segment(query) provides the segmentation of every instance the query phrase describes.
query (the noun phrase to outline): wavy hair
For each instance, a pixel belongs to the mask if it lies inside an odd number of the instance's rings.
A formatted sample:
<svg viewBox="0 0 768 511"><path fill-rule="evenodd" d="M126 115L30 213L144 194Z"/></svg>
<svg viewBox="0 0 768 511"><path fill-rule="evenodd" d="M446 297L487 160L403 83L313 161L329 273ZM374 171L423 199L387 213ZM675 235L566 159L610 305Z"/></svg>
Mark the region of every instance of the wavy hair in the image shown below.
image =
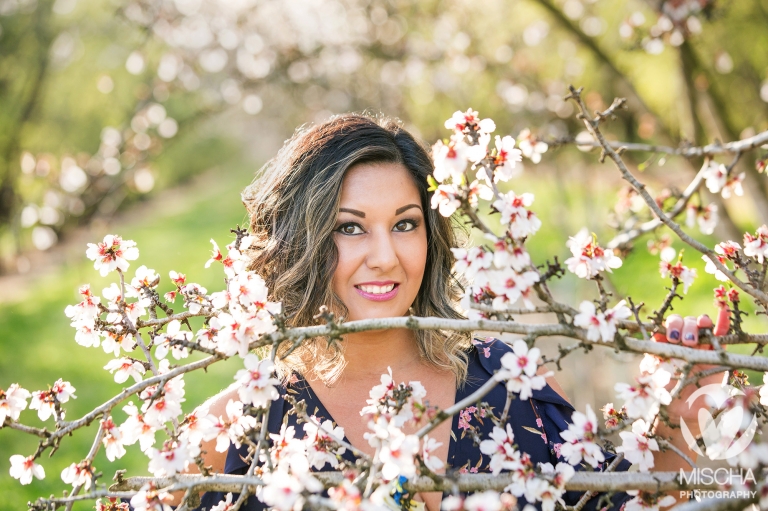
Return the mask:
<svg viewBox="0 0 768 511"><path fill-rule="evenodd" d="M356 114L345 114L318 125L299 129L284 145L277 155L263 166L253 181L241 194L250 218L250 230L255 239L251 249L249 269L256 271L265 279L272 301L281 301L290 327L317 324L314 318L323 304L339 317L345 316L348 310L332 289L332 279L338 260L338 253L332 234L338 211L343 178L350 168L361 163L394 163L403 165L409 172L419 191L426 224L428 245L425 275L412 307L415 316L465 319L455 308L462 290L461 284L451 272L454 258L450 249L457 246L457 235L452 221L431 208L427 179L434 169L427 148L393 119ZM327 383L333 382L344 367L343 343L328 343L326 338L308 339L287 357L290 347L285 343L278 349L277 366L279 375L285 378L294 370L304 374L309 367ZM470 345L470 334L444 331L418 331L416 335L421 358L436 367L452 370L461 386L467 373L467 350Z"/></svg>

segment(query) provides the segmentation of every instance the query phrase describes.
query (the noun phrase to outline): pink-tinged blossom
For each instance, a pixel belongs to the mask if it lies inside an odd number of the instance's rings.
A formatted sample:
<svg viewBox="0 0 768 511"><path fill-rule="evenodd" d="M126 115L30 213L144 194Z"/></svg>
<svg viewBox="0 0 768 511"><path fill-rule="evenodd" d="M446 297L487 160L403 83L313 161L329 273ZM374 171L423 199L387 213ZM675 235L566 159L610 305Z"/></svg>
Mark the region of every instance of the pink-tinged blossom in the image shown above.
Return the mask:
<svg viewBox="0 0 768 511"><path fill-rule="evenodd" d="M362 498L360 490L353 483L350 479L345 477L340 485L328 489L328 493L331 500L335 505L335 509L342 511L359 511L362 502Z"/></svg>
<svg viewBox="0 0 768 511"><path fill-rule="evenodd" d="M632 386L626 383L620 382L614 386L617 396L625 401L624 407L629 418L642 418L648 420L658 412L660 404L670 404L671 396L665 387L669 383L671 375L668 371L659 368L652 374L643 373L636 378L636 385Z"/></svg>
<svg viewBox="0 0 768 511"><path fill-rule="evenodd" d="M453 266L453 270L464 275L468 280L475 280L479 273L490 268L493 263L494 256L482 247L476 246L468 249L460 248L450 248L455 258L455 262ZM476 283L479 285L484 285L484 283Z"/></svg>
<svg viewBox="0 0 768 511"><path fill-rule="evenodd" d="M616 448L616 452L623 452L627 460L634 464L637 464L641 472L646 472L654 466L654 459L652 451L658 451L659 447L656 440L648 437L648 432L650 425L642 419L638 419L633 423L631 432L623 431L619 433L623 441L623 445Z"/></svg>
<svg viewBox="0 0 768 511"><path fill-rule="evenodd" d="M743 196L744 194L742 183L743 183L745 177L745 173L743 172L737 175L730 177L726 182L722 189L722 197L726 199L730 198L733 195L739 196Z"/></svg>
<svg viewBox="0 0 768 511"><path fill-rule="evenodd" d="M127 452L123 446L122 435L119 428L114 423L111 416L107 418L101 421L101 426L104 432L104 436L102 441L105 447L105 453L110 462L115 460L122 457Z"/></svg>
<svg viewBox="0 0 768 511"><path fill-rule="evenodd" d="M156 347L155 352L155 356L159 359L164 359L170 350L174 358L178 360L189 357L189 350L185 346L178 344L172 344L172 341L191 341L193 334L191 331L181 329L181 324L179 320L174 320L166 325L166 332L158 335L154 339L154 343Z"/></svg>
<svg viewBox="0 0 768 511"><path fill-rule="evenodd" d="M198 314L203 307L208 305L208 300L206 296L207 289L195 283L191 283L180 287L179 291L184 298L185 304L188 308L189 312L193 314Z"/></svg>
<svg viewBox="0 0 768 511"><path fill-rule="evenodd" d="M184 396L184 380L180 375L164 383L160 397L157 397L158 391L158 386L154 385L146 388L140 393L139 397L145 401L141 408L144 415L144 421L148 424L156 428L162 428L164 424L178 417L181 413L181 402L185 401ZM168 372L170 364L168 360L165 359L160 361L158 369L159 373L163 374Z"/></svg>
<svg viewBox="0 0 768 511"><path fill-rule="evenodd" d="M608 309L604 313L597 311L593 302L587 301L583 301L579 306L580 313L574 317L574 325L583 328L587 330L587 339L596 342L601 340L604 342L613 342L617 329L617 325L619 321L627 319L631 316L631 311L625 304L624 299L612 308Z"/></svg>
<svg viewBox="0 0 768 511"><path fill-rule="evenodd" d="M112 359L103 368L114 374L114 379L116 383L124 383L130 376L137 382L142 381L142 376L146 371L142 363L128 358Z"/></svg>
<svg viewBox="0 0 768 511"><path fill-rule="evenodd" d="M32 398L29 405L30 409L38 410L38 415L39 419L45 421L55 413L56 403L65 403L71 398L75 399L75 389L69 382L65 382L60 379L56 381L51 389L46 391L36 391L32 393ZM65 418L63 408L61 414L61 419Z"/></svg>
<svg viewBox="0 0 768 511"><path fill-rule="evenodd" d="M21 455L14 455L10 457L11 466L10 471L11 478L12 477L19 480L20 484L25 485L32 483L33 476L41 480L45 478L45 472L42 466L36 463L34 456L25 457Z"/></svg>
<svg viewBox="0 0 768 511"><path fill-rule="evenodd" d="M138 319L146 314L146 307L150 305L150 300L147 298L140 298L136 301L128 302L124 302L120 288L116 283L112 283L109 287L103 289L102 295L108 303L106 307L109 311L105 320L109 323L117 324L122 322L124 318L121 309L124 309L125 314L134 325ZM126 291L126 297L139 298L134 289L127 286Z"/></svg>
<svg viewBox="0 0 768 511"><path fill-rule="evenodd" d="M571 417L572 423L570 423L567 430L561 432L561 437L566 441L562 445L560 451L563 456L569 464L574 465L581 463L582 460L590 465L594 468L605 460L603 453L599 446L595 443L597 439L597 419L589 403L586 408L586 415L576 410Z"/></svg>
<svg viewBox="0 0 768 511"><path fill-rule="evenodd" d="M541 226L541 222L532 211L526 209L534 202L534 196L530 193L525 193L518 196L512 191L504 194L492 204L493 208L500 212L501 216L500 221L510 235L514 239L522 239L536 233Z"/></svg>
<svg viewBox="0 0 768 511"><path fill-rule="evenodd" d="M95 504L96 511L130 511L130 504L127 502L118 502L118 497L107 497L105 501L98 499Z"/></svg>
<svg viewBox="0 0 768 511"><path fill-rule="evenodd" d="M120 325L115 325L111 330L107 330L100 332L104 337L102 343L102 347L105 353L113 354L115 357L119 357L121 349L127 352L131 351L137 346L132 333L125 333L124 328Z"/></svg>
<svg viewBox="0 0 768 511"><path fill-rule="evenodd" d="M737 259L741 248L739 244L733 241L729 240L728 241L719 243L714 247L715 257L718 262L730 270L728 266L728 261ZM705 273L713 274L717 280L725 282L729 280L725 274L717 268L708 255L702 255L702 258L705 262Z"/></svg>
<svg viewBox="0 0 768 511"><path fill-rule="evenodd" d="M768 227L764 224L757 229L755 236L745 232L743 241L744 247L744 255L756 259L759 264L763 264L764 260L768 257Z"/></svg>
<svg viewBox="0 0 768 511"><path fill-rule="evenodd" d="M728 178L728 174L726 166L723 164L719 164L714 161L710 161L707 167L702 174L702 176L705 180L706 185L711 193L716 194L722 190L726 183Z"/></svg>
<svg viewBox="0 0 768 511"><path fill-rule="evenodd" d="M491 304L495 310L504 310L521 298L526 308L532 310L536 307L531 300L533 292L533 287L535 283L539 281L540 277L538 273L534 271L528 271L521 273L516 272L510 268L502 270L494 271L489 275L490 289L495 296Z"/></svg>
<svg viewBox="0 0 768 511"><path fill-rule="evenodd" d="M174 500L173 496L169 493L162 490L158 490L154 483L150 482L143 486L138 493L131 498L130 504L134 511L173 511L171 505Z"/></svg>
<svg viewBox="0 0 768 511"><path fill-rule="evenodd" d="M489 489L488 491L476 492L466 498L463 503L463 509L466 511L502 511L502 500L501 500L498 492Z"/></svg>
<svg viewBox="0 0 768 511"><path fill-rule="evenodd" d="M0 390L0 428L7 418L14 420L18 420L20 414L27 406L27 401L30 397L31 393L25 389L14 383L6 391Z"/></svg>
<svg viewBox="0 0 768 511"><path fill-rule="evenodd" d="M263 308L267 305L268 290L262 277L253 272L245 272L237 275L229 281L228 288L231 300L238 300L242 306L247 308L253 306L257 308Z"/></svg>
<svg viewBox="0 0 768 511"><path fill-rule="evenodd" d="M538 368L538 363L540 355L540 348L534 347L529 349L527 343L521 339L517 339L512 346L513 352L504 354L500 360L502 367L495 375L495 378L500 381L506 380L510 377L516 377L523 373L530 377L534 376Z"/></svg>
<svg viewBox="0 0 768 511"><path fill-rule="evenodd" d="M229 400L226 406L225 411L227 419L219 417L214 426L217 431L216 441L216 452L225 452L229 446L230 442L235 444L236 448L241 445L240 439L247 433L256 426L256 418L252 416L243 414L243 403L239 401Z"/></svg>
<svg viewBox="0 0 768 511"><path fill-rule="evenodd" d="M444 444L436 441L434 438L430 438L428 435L423 438L422 453L422 459L427 468L433 472L437 472L443 469L444 465L442 460L434 454L439 447Z"/></svg>
<svg viewBox="0 0 768 511"><path fill-rule="evenodd" d="M674 258L674 251L662 252L660 264L660 273L663 278L677 278L684 286L684 295L697 276L696 270L683 265L681 257L675 264L671 264Z"/></svg>
<svg viewBox="0 0 768 511"><path fill-rule="evenodd" d="M135 404L131 402L122 408L128 416L127 420L119 427L123 445L132 445L139 441L141 451L146 452L155 442L155 436L156 428L144 422L144 416L139 411Z"/></svg>
<svg viewBox="0 0 768 511"><path fill-rule="evenodd" d="M508 243L506 239L498 238L490 234L486 234L486 238L491 240L493 244L493 263L496 268L501 269L510 267L517 272L522 272L527 268L531 266L531 261L529 253L520 245Z"/></svg>
<svg viewBox="0 0 768 511"><path fill-rule="evenodd" d="M257 494L258 498L269 507L278 511L289 511L303 508L303 498L301 494L305 487L304 483L308 479L320 484L318 481L310 476L301 481L298 476L279 470L272 472L266 472L263 477L265 484Z"/></svg>
<svg viewBox="0 0 768 511"><path fill-rule="evenodd" d="M686 225L691 228L697 222L701 232L708 235L712 234L719 220L718 209L716 204L712 204L702 207L697 206L693 204L689 204L686 213Z"/></svg>
<svg viewBox="0 0 768 511"><path fill-rule="evenodd" d="M82 462L80 463L73 463L61 472L61 477L62 481L75 487L81 486L87 491L91 486L93 478L93 468L89 462Z"/></svg>
<svg viewBox="0 0 768 511"><path fill-rule="evenodd" d="M621 259L616 256L613 249L604 249L598 245L596 241L585 227L574 236L570 238L566 245L571 251L573 257L569 258L565 262L569 270L581 278L590 279L602 271L612 272L612 269L621 267L622 263Z"/></svg>
<svg viewBox="0 0 768 511"><path fill-rule="evenodd" d="M132 280L130 286L135 289L137 293L140 293L142 289L147 288L152 289L156 288L159 283L160 279L159 275L152 269L147 268L144 264L136 270L135 276Z"/></svg>
<svg viewBox="0 0 768 511"><path fill-rule="evenodd" d="M224 257L215 240L211 239L210 241L213 246L211 258L205 263L205 268L209 268L214 262L221 262Z"/></svg>
<svg viewBox="0 0 768 511"><path fill-rule="evenodd" d="M281 383L273 375L275 364L269 359L260 360L255 354L248 354L244 360L245 369L239 369L235 376L235 380L239 383L238 391L238 395L243 403L250 404L255 407L266 407L270 401L276 400L279 396L278 392L275 386Z"/></svg>
<svg viewBox="0 0 768 511"><path fill-rule="evenodd" d="M225 499L220 501L219 503L211 507L210 511L229 511L234 505L232 501L233 495L231 492L226 494Z"/></svg>
<svg viewBox="0 0 768 511"><path fill-rule="evenodd" d="M623 511L657 511L661 508L668 508L677 503L674 497L670 495L661 496L659 494L637 490L628 490L625 492L631 495L636 495L633 499L626 502L623 507Z"/></svg>
<svg viewBox="0 0 768 511"><path fill-rule="evenodd" d="M457 133L464 133L466 130L477 131L483 134L488 134L493 132L496 128L494 121L488 118L481 120L477 111L475 111L470 108L465 112L456 111L450 119L446 120L444 124L445 128L453 130Z"/></svg>
<svg viewBox="0 0 768 511"><path fill-rule="evenodd" d="M139 252L134 241L128 240L123 240L120 236L114 235L106 235L102 242L95 244L89 243L85 256L94 261L94 268L100 271L102 277L117 269L123 272L127 271L129 265L128 261L138 259Z"/></svg>
<svg viewBox="0 0 768 511"><path fill-rule="evenodd" d="M399 430L394 428L390 430L390 435L387 442L382 445L379 458L383 465L381 469L384 480L392 480L402 475L408 478L413 477L416 472L416 466L414 461L414 457L419 451L419 438L415 435L406 435Z"/></svg>
<svg viewBox="0 0 768 511"><path fill-rule="evenodd" d="M327 463L334 469L338 468L338 459L347 449L338 444L344 440L345 433L343 428L338 426L334 427L333 421L327 420L318 425L312 422L308 422L304 424L305 437L303 440L306 447L306 454L310 466L318 470L322 469ZM312 416L313 420L319 422L316 417Z"/></svg>
<svg viewBox="0 0 768 511"><path fill-rule="evenodd" d="M506 181L519 175L522 171L521 167L515 164L523 159L521 150L515 148L516 141L510 136L501 137L495 136L495 150L492 154L492 162L494 166L494 182Z"/></svg>
<svg viewBox="0 0 768 511"><path fill-rule="evenodd" d="M526 128L520 132L518 137L519 141L519 147L523 156L530 159L535 165L541 161L541 155L545 153L548 149L548 144L540 140L532 134L530 130Z"/></svg>
<svg viewBox="0 0 768 511"><path fill-rule="evenodd" d="M431 209L438 209L440 214L445 217L450 217L461 205L461 201L458 199L459 193L455 185L440 184L434 192L431 201Z"/></svg>
<svg viewBox="0 0 768 511"><path fill-rule="evenodd" d="M433 176L438 183L442 183L450 178L455 182L460 181L462 176L466 170L469 162L469 146L461 139L464 137L451 137L451 141L446 145L442 141L438 141L432 148L432 156L434 163L434 169Z"/></svg>
<svg viewBox="0 0 768 511"><path fill-rule="evenodd" d="M202 441L207 441L217 437L218 433L218 429L216 426L218 419L207 411L206 407L196 409L191 413L186 416L180 427L180 433L179 438L185 439L193 446L199 446Z"/></svg>
<svg viewBox="0 0 768 511"><path fill-rule="evenodd" d="M186 282L186 275L184 274L179 273L175 271L171 270L170 272L169 270L169 277L174 284L178 287L179 287L183 286Z"/></svg>
<svg viewBox="0 0 768 511"><path fill-rule="evenodd" d="M488 467L494 475L498 475L502 470L517 470L520 466L520 453L517 449L514 443L514 435L510 424L507 424L505 429L495 426L489 436L491 438L481 441L480 446L481 453L492 457Z"/></svg>
<svg viewBox="0 0 768 511"><path fill-rule="evenodd" d="M78 344L85 347L99 347L101 340L100 333L97 329L93 320L83 319L82 320L76 321L71 324L76 330L75 339Z"/></svg>
<svg viewBox="0 0 768 511"><path fill-rule="evenodd" d="M99 306L100 298L92 293L89 285L85 284L79 288L79 293L83 299L81 302L75 305L70 305L65 308L65 315L72 320L72 326L79 322L86 321L91 323L100 315Z"/></svg>
<svg viewBox="0 0 768 511"><path fill-rule="evenodd" d="M375 423L380 417L384 419L384 429L388 428L391 424L395 428L401 428L407 421L418 420L423 409L423 400L426 396L426 390L419 381L410 381L407 386L410 387L410 395L398 410L394 393L396 389L402 390L406 388L405 383L396 384L393 379L391 368L388 367L388 373L382 374L380 380L380 384L375 386L370 390L366 405L360 412L361 416ZM379 427L369 423L369 428ZM386 434L382 438L386 438Z"/></svg>
<svg viewBox="0 0 768 511"><path fill-rule="evenodd" d="M193 458L194 454L191 455L188 443L184 440L178 441L167 440L160 450L152 448L146 454L151 458L148 466L148 470L157 477L164 477L171 476L184 471L190 463L194 462ZM199 453L199 448L194 450Z"/></svg>

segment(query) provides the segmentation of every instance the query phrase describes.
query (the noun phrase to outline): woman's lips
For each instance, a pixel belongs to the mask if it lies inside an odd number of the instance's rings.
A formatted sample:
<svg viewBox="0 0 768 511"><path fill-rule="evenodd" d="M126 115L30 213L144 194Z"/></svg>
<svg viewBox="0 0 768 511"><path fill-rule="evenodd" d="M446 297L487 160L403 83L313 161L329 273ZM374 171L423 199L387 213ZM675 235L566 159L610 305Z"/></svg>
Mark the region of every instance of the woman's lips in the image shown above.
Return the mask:
<svg viewBox="0 0 768 511"><path fill-rule="evenodd" d="M356 291L363 297L370 300L375 301L384 301L389 300L395 297L397 293L399 288L399 284L394 284L394 288L392 290L385 293L370 293L363 290L356 286L355 287Z"/></svg>

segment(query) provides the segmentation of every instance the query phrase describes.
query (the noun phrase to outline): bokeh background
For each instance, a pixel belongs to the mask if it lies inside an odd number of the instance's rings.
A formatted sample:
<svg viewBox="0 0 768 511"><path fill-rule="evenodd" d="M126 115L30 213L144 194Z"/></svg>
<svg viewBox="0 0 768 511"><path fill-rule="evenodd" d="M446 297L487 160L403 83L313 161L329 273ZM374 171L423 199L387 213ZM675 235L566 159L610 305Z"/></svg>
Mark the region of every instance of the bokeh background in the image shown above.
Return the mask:
<svg viewBox="0 0 768 511"><path fill-rule="evenodd" d="M629 218L648 218L648 209L633 207L615 168L598 163L598 154L552 142L575 137L583 130L571 104L563 100L568 84L583 86L589 109L604 109L616 95L628 98L628 109L606 128L611 139L673 145L736 140L768 129L768 6L763 2L572 0L406 0L0 0L0 389L16 382L33 391L64 377L77 388L77 399L67 406L68 418L79 417L121 388L102 367L110 358L102 350L78 346L63 310L77 300L77 286L89 282L97 292L108 284L84 257L86 245L114 232L137 242L142 255L133 268L145 263L163 276L162 291L168 291L167 271L179 271L213 291L222 287L223 275L216 267L204 270L212 237L222 245L232 239L229 229L248 222L238 194L296 127L351 110L393 115L429 143L449 135L442 123L456 110L472 107L497 122L497 133L515 136L527 128L551 146L539 164L525 160L523 174L504 187L537 196L533 208L545 225L528 243L535 263L569 257L565 241L586 225L606 243ZM9 456L34 452L35 439L7 429L0 431L0 509L23 509L27 501L66 490L59 471L87 454L94 427L66 439L54 457L42 460L48 478L24 487L8 476ZM746 153L735 170L746 173L745 196L725 200L702 189L692 203L718 205L720 220L713 236L702 235L695 226L687 231L707 243L740 237L768 220L768 182L756 162L767 157L765 148ZM578 409L610 402L615 381L631 381L638 358L601 349L569 356L557 376ZM608 283L617 300L627 296L646 304L646 315L660 304L667 284L658 273L659 257L646 248L665 232L640 238ZM702 164L701 160L632 152L625 159L657 196L679 194ZM688 250L685 262L700 274L684 301L675 303L675 313L694 314L712 311L713 277L704 273L701 259ZM224 362L187 380L187 411L231 382L235 365ZM145 474L147 459L133 448L125 458L110 464L101 452L94 463L108 483L118 467L131 475ZM592 286L569 275L552 285L557 298L573 305L596 294ZM539 344L551 355L570 340L544 338ZM749 315L745 325L754 332L765 332L765 319ZM35 412L25 411L22 420L37 425Z"/></svg>

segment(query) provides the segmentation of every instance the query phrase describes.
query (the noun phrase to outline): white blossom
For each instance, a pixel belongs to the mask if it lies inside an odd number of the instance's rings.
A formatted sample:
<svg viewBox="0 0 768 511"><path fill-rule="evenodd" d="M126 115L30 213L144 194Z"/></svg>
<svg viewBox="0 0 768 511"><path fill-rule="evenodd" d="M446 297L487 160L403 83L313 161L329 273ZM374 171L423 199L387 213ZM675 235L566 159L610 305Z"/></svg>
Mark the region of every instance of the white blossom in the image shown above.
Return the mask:
<svg viewBox="0 0 768 511"><path fill-rule="evenodd" d="M121 236L113 235L106 235L102 242L95 244L89 243L85 256L94 261L94 269L99 270L102 277L117 269L126 272L129 266L128 260L134 260L138 258L139 252L134 241L128 240L122 240Z"/></svg>
<svg viewBox="0 0 768 511"><path fill-rule="evenodd" d="M0 427L8 417L12 420L18 420L20 414L27 406L27 401L30 397L31 393L25 389L14 383L6 391L0 390Z"/></svg>
<svg viewBox="0 0 768 511"><path fill-rule="evenodd" d="M671 396L665 387L670 382L671 374L666 370L659 368L652 374L643 373L636 378L637 384L633 386L622 382L617 383L614 387L618 397L624 400L624 405L629 418L642 418L648 420L658 412L660 404L670 404Z"/></svg>
<svg viewBox="0 0 768 511"><path fill-rule="evenodd" d="M594 468L605 459L602 451L595 441L597 438L597 420L595 414L588 403L586 409L586 415L578 411L574 411L571 418L572 422L565 431L561 432L561 436L566 443L563 443L560 450L561 455L565 458L569 464L575 465L583 461L589 464Z"/></svg>
<svg viewBox="0 0 768 511"><path fill-rule="evenodd" d="M111 359L103 368L114 374L114 379L116 383L124 383L130 376L137 382L142 381L142 376L146 371L143 364L141 362L127 358L122 358L118 359Z"/></svg>
<svg viewBox="0 0 768 511"><path fill-rule="evenodd" d="M36 463L33 456L25 457L21 455L12 455L10 458L11 465L10 470L10 474L14 479L18 479L21 485L26 485L32 482L33 476L41 480L45 478L45 472L42 466Z"/></svg>
<svg viewBox="0 0 768 511"><path fill-rule="evenodd" d="M658 451L659 447L656 440L648 437L648 433L650 426L644 419L638 419L633 423L631 432L625 431L620 432L619 434L623 441L623 445L616 448L616 452L623 452L627 460L634 464L638 465L641 472L646 472L654 466L654 459L651 451Z"/></svg>
<svg viewBox="0 0 768 511"><path fill-rule="evenodd" d="M590 279L602 271L606 271L611 272L613 268L617 268L621 267L622 263L621 259L615 254L613 249L604 249L598 245L585 227L575 237L570 237L566 245L571 251L572 257L566 260L565 263L570 271L574 273L581 278Z"/></svg>

